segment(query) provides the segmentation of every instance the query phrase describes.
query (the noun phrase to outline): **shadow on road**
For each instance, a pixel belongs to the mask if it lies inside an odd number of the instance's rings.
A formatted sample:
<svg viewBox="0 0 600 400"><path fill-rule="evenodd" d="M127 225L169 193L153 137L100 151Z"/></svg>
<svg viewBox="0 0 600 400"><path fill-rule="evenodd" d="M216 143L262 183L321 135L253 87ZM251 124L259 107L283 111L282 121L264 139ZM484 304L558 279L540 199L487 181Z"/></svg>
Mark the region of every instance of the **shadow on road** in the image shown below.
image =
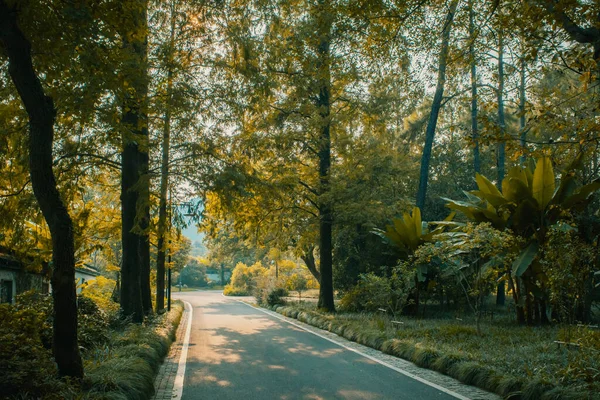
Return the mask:
<svg viewBox="0 0 600 400"><path fill-rule="evenodd" d="M188 358L183 399L386 399L448 399L452 397L399 374L355 353L348 351L298 328L269 317L250 307L228 299L214 298L203 301L200 306L195 306L194 320ZM398 378L405 379L399 391Z"/></svg>

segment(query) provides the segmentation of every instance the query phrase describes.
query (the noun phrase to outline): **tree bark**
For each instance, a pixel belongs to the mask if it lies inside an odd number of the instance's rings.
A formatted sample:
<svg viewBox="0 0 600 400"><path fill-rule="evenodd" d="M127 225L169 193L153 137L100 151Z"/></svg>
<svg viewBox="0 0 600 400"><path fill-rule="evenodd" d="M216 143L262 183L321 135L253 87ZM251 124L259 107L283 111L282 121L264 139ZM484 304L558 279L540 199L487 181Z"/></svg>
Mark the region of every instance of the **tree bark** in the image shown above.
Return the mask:
<svg viewBox="0 0 600 400"><path fill-rule="evenodd" d="M124 64L123 70L124 80L123 128L122 139L122 176L121 189L122 211L122 242L123 256L121 290L121 306L124 317L131 317L134 322L142 322L145 312L151 310L149 279L149 245L148 234L149 210L148 143L147 110L147 92L148 88L147 73L147 0L135 0L132 15L132 28L124 33L124 46L128 51L129 58Z"/></svg>
<svg viewBox="0 0 600 400"><path fill-rule="evenodd" d="M477 81L477 66L475 52L475 42L476 38L475 29L475 23L474 19L475 13L473 7L473 0L469 0L469 30L470 40L469 49L471 68L471 121L473 146L473 167L475 173L481 173L480 150L479 146L478 117L478 104Z"/></svg>
<svg viewBox="0 0 600 400"><path fill-rule="evenodd" d="M497 92L498 114L498 124L500 131L500 139L497 148L497 186L500 191L502 188L502 181L505 175L505 146L504 137L506 129L504 105L503 93L504 91L504 63L503 59L504 53L504 34L501 29L498 34L499 36L498 59L498 88Z"/></svg>
<svg viewBox="0 0 600 400"><path fill-rule="evenodd" d="M527 133L526 130L526 118L525 114L526 110L526 64L524 55L523 53L520 62L520 87L519 106L520 120L519 118L520 138L520 143L523 153L520 158L520 162L523 167L526 161L526 153L527 149L526 138Z"/></svg>
<svg viewBox="0 0 600 400"><path fill-rule="evenodd" d="M0 1L0 40L9 59L9 73L27 112L29 119L29 164L31 181L34 193L51 234L53 271L51 279L53 302L53 352L60 376L67 376L79 379L83 377L83 366L77 342L77 310L75 280L75 257L73 224L67 209L61 198L52 169L53 162L52 149L54 132L53 128L56 112L51 98L45 95L43 88L32 63L31 44L18 26L16 10L9 7L5 1Z"/></svg>
<svg viewBox="0 0 600 400"><path fill-rule="evenodd" d="M303 255L301 255L301 258L304 262L308 269L318 282L320 283L321 279L321 275L316 266L315 258L313 253L314 249L315 248L311 247L306 251L305 251Z"/></svg>
<svg viewBox="0 0 600 400"><path fill-rule="evenodd" d="M498 122L500 130L500 141L497 148L497 186L500 191L502 190L502 184L505 174L505 146L504 137L506 128L504 106L503 91L504 93L504 63L503 59L504 51L504 33L500 29L499 34L498 67L498 80L499 78L497 95L498 107ZM501 281L497 286L496 303L497 306L505 306L505 282Z"/></svg>
<svg viewBox="0 0 600 400"><path fill-rule="evenodd" d="M318 157L319 161L319 219L320 243L319 250L321 275L318 307L335 313L333 285L333 246L332 241L333 209L331 199L329 198L330 190L331 147L330 124L331 98L330 94L331 86L330 53L332 18L328 0L319 0L316 19L318 26L319 44L317 50L318 97L317 104L321 123L319 135Z"/></svg>
<svg viewBox="0 0 600 400"><path fill-rule="evenodd" d="M445 20L442 32L441 48L438 61L438 74L437 83L427 127L426 129L425 142L421 159L419 186L416 199L416 206L420 208L424 216L426 214L424 209L428 184L429 168L434 137L444 92L446 77L446 72L449 50L449 43L451 30L458 3L458 0L453 0Z"/></svg>
<svg viewBox="0 0 600 400"><path fill-rule="evenodd" d="M169 180L169 160L170 144L171 122L171 101L173 81L173 60L175 25L175 2L171 1L171 20L169 46L169 53L167 69L167 82L164 121L164 126L162 142L162 152L161 175L159 209L157 268L157 277L156 284L157 288L156 303L156 308L157 312L164 309L164 286L166 251L165 241L167 222L167 196Z"/></svg>

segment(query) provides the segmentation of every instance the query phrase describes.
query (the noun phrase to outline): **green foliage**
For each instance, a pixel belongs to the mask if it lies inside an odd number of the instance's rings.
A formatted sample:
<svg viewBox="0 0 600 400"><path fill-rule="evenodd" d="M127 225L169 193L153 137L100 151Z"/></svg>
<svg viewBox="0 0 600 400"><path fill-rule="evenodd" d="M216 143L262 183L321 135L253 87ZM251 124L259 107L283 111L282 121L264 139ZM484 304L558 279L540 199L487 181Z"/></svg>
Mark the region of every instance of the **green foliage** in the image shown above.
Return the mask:
<svg viewBox="0 0 600 400"><path fill-rule="evenodd" d="M257 262L250 267L243 263L238 263L234 269L229 284L225 286L224 293L226 295L236 295L243 296L252 295L257 287L257 281L259 277L266 276L269 270L262 266L261 262Z"/></svg>
<svg viewBox="0 0 600 400"><path fill-rule="evenodd" d="M566 355L568 362L561 371L561 383L568 385L578 381L584 381L590 384L597 383L600 379L600 330L588 328L587 326L581 326L573 327L569 326L561 329L559 332L559 340L569 343L574 343L580 347L574 348L566 349Z"/></svg>
<svg viewBox="0 0 600 400"><path fill-rule="evenodd" d="M582 186L577 186L575 170L581 162L580 156L562 173L558 186L555 185L555 176L550 158L542 157L538 161L534 170L518 167L512 168L503 181L501 193L487 178L477 174L476 179L479 190L467 193L468 201L448 200L448 207L463 213L471 220L478 222L487 222L499 230L507 229L514 235L524 241L518 248L519 254L514 260L511 269L505 272L505 278L509 282L517 308L517 315L521 323L525 321L525 312L529 323L533 323L534 307L542 307L552 295L550 291L547 269L548 262L544 263L544 253L539 249L547 249L548 234L559 221L573 222L575 213L584 209L591 201L590 196L600 188L600 182L595 182ZM548 320L548 316L543 312L537 312L541 321ZM528 301L529 296L534 297L534 304Z"/></svg>
<svg viewBox="0 0 600 400"><path fill-rule="evenodd" d="M546 243L543 249L543 257L540 262L546 272L548 287L550 294L549 300L555 315L562 321L574 324L585 319L585 309L591 301L593 287L592 280L593 273L598 267L596 263L597 251L595 245L585 242L571 226L564 224L555 226L549 230Z"/></svg>
<svg viewBox="0 0 600 400"><path fill-rule="evenodd" d="M301 293L308 289L308 280L303 274L299 273L293 273L288 277L286 281L286 288L292 291L296 291L301 299Z"/></svg>
<svg viewBox="0 0 600 400"><path fill-rule="evenodd" d="M416 251L418 247L425 243L433 240L435 236L444 231L444 226L440 225L436 229L429 231L423 227L423 222L421 218L421 213L419 207L414 207L411 215L405 212L402 218L395 218L392 225L387 225L385 231L378 229L372 231L397 248L405 258L411 255ZM447 223L452 220L454 215L452 213L446 220Z"/></svg>
<svg viewBox="0 0 600 400"><path fill-rule="evenodd" d="M233 287L231 284L226 284L223 290L223 294L226 296L248 296L251 294L245 290L245 289Z"/></svg>
<svg viewBox="0 0 600 400"><path fill-rule="evenodd" d="M380 309L384 309L394 314L400 311L406 303L411 285L411 280L407 274L397 269L391 278L381 277L372 273L361 275L358 284L344 295L340 301L339 309L345 311L359 311L376 312Z"/></svg>
<svg viewBox="0 0 600 400"><path fill-rule="evenodd" d="M112 319L116 318L119 311L119 304L113 300L113 296L116 285L116 281L100 275L93 280L86 283L82 289L81 295L94 301L94 303Z"/></svg>
<svg viewBox="0 0 600 400"><path fill-rule="evenodd" d="M196 262L189 262L181 271L179 276L181 284L186 285L190 287L204 287L208 284L208 280L206 274L206 266L201 265Z"/></svg>
<svg viewBox="0 0 600 400"><path fill-rule="evenodd" d="M99 307L91 298L80 295L77 300L78 314L78 342L83 351L93 351L95 347L104 345L108 340L108 333L110 320L108 314ZM51 296L45 295L41 295L33 291L17 296L17 301L16 308L20 310L34 310L38 313L38 317L40 322L39 329L39 336L45 348L52 349L53 300Z"/></svg>
<svg viewBox="0 0 600 400"><path fill-rule="evenodd" d="M144 400L150 397L154 391L154 378L160 366L161 361L167 353L173 339L183 311L183 305L179 302L175 302L171 312L157 316L145 324L131 324L123 332L115 332L103 357L87 358L86 363L86 380L89 387L88 393L91 398L125 399Z"/></svg>
<svg viewBox="0 0 600 400"><path fill-rule="evenodd" d="M78 296L77 302L78 314L78 342L80 347L84 352L89 351L102 346L109 341L109 316L91 299L84 296Z"/></svg>
<svg viewBox="0 0 600 400"><path fill-rule="evenodd" d="M2 396L8 397L26 393L32 397L40 397L45 393L50 393L58 387L62 386L59 381L54 379L57 373L55 365L52 359L51 351L42 344L41 333L44 329L45 319L44 313L33 308L25 307L18 307L6 304L0 304L0 358L0 387L2 387Z"/></svg>
<svg viewBox="0 0 600 400"><path fill-rule="evenodd" d="M266 305L273 307L274 306L281 305L285 305L285 300L282 298L288 295L288 294L287 290L283 288L273 288L268 294L266 300Z"/></svg>

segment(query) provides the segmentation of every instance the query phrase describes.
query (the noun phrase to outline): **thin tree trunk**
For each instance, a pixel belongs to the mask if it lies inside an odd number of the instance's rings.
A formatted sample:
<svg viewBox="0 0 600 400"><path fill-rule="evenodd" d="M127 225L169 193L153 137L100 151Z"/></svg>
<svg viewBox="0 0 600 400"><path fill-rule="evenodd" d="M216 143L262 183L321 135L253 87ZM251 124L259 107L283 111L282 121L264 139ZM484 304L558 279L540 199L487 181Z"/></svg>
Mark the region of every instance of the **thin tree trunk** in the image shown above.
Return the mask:
<svg viewBox="0 0 600 400"><path fill-rule="evenodd" d="M51 98L45 95L42 85L33 67L31 52L31 45L18 26L16 10L9 7L5 1L0 1L0 41L9 61L8 71L29 116L29 164L31 181L34 193L50 231L52 243L52 253L53 269L51 278L53 302L53 352L60 376L83 378L83 366L77 342L77 310L75 280L75 257L73 225L67 209L61 198L52 169L53 163L52 149L54 132L53 128L56 112Z"/></svg>
<svg viewBox="0 0 600 400"><path fill-rule="evenodd" d="M123 257L121 291L121 306L124 317L131 317L134 322L142 322L145 312L152 308L149 302L149 249L148 232L149 210L148 151L148 133L146 109L148 84L147 77L147 0L136 0L136 6L132 15L132 30L124 33L124 47L129 50L129 58L124 65L124 78L130 90L126 90L123 107L124 111L122 120L124 131L122 135L122 178L121 189L122 211L122 245ZM136 32L135 36L130 32Z"/></svg>
<svg viewBox="0 0 600 400"><path fill-rule="evenodd" d="M521 134L520 137L520 143L523 153L520 158L520 162L523 167L526 161L526 156L527 148L526 139L527 135L526 128L526 118L525 114L526 108L526 64L525 59L523 54L520 61L520 83L519 114L520 112L519 126Z"/></svg>
<svg viewBox="0 0 600 400"><path fill-rule="evenodd" d="M446 76L446 70L448 58L450 34L455 14L458 4L458 0L453 0L451 4L443 26L441 47L438 64L438 75L436 89L431 109L431 112L426 130L425 142L421 159L419 186L416 199L416 204L422 211L422 215L426 214L424 208L428 183L429 169L431 154L437 122L443 98Z"/></svg>
<svg viewBox="0 0 600 400"><path fill-rule="evenodd" d="M321 123L319 135L319 148L318 152L319 164L319 220L320 242L319 250L320 260L320 272L321 276L318 307L331 312L335 312L333 285L333 261L332 257L333 247L332 241L333 209L331 201L328 196L330 192L331 152L330 120L331 102L330 91L331 87L330 60L330 50L332 18L328 0L319 0L317 10L318 33L320 38L317 50L318 58L317 67L319 91L317 103Z"/></svg>
<svg viewBox="0 0 600 400"><path fill-rule="evenodd" d="M173 57L174 45L175 23L175 1L171 1L171 19L169 47L169 53L167 69L167 82L164 121L164 127L162 145L162 157L159 207L158 235L157 276L156 284L157 288L156 307L157 311L164 309L164 287L166 251L165 241L167 222L167 195L169 180L169 162L171 119L171 101L173 81Z"/></svg>
<svg viewBox="0 0 600 400"><path fill-rule="evenodd" d="M477 68L475 50L475 39L476 41L474 14L475 14L473 7L473 0L469 0L469 29L470 41L469 50L471 66L471 119L473 147L473 165L475 173L481 173L480 152L479 143L478 120L477 122L478 114L478 104L477 81Z"/></svg>
<svg viewBox="0 0 600 400"><path fill-rule="evenodd" d="M503 95L504 89L504 63L503 59L504 53L504 40L503 33L500 29L499 34L498 63L498 88L497 92L498 112L498 123L500 131L500 139L497 148L497 186L500 191L502 188L502 181L505 175L505 145L504 138L506 130L504 103Z"/></svg>
<svg viewBox="0 0 600 400"><path fill-rule="evenodd" d="M505 144L504 140L505 130L505 118L503 94L504 90L504 64L503 60L504 50L504 43L503 32L499 31L499 38L498 63L498 80L499 78L497 95L498 103L498 121L500 129L500 142L498 143L497 154L497 186L499 190L502 190L502 184L505 174ZM505 282L501 281L497 286L496 303L497 306L505 306Z"/></svg>

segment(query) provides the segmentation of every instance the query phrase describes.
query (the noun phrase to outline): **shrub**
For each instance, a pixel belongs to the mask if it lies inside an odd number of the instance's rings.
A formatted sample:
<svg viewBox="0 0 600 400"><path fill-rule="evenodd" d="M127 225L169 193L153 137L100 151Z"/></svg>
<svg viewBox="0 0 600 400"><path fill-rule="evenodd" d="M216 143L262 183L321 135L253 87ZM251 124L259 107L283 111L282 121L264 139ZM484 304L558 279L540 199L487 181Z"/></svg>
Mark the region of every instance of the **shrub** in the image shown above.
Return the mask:
<svg viewBox="0 0 600 400"><path fill-rule="evenodd" d="M249 294L246 290L246 289L234 287L232 284L226 284L223 290L223 294L226 296L248 296Z"/></svg>
<svg viewBox="0 0 600 400"><path fill-rule="evenodd" d="M225 295L249 295L254 293L257 286L257 279L262 276L266 276L269 270L263 267L261 263L258 262L249 267L245 264L241 262L237 264L232 273L230 283L225 287L224 292Z"/></svg>
<svg viewBox="0 0 600 400"><path fill-rule="evenodd" d="M64 385L55 378L57 371L50 350L46 348L41 339L41 332L44 328L44 312L32 308L20 307L4 304L0 304L0 361L0 386L2 390L2 396L8 397L25 393L34 398L41 397L42 395Z"/></svg>
<svg viewBox="0 0 600 400"><path fill-rule="evenodd" d="M81 295L88 298L92 299L96 305L108 315L112 319L114 315L118 314L120 306L117 302L113 301L113 296L116 286L116 281L103 276L99 276L92 281L86 283L82 289Z"/></svg>
<svg viewBox="0 0 600 400"><path fill-rule="evenodd" d="M286 289L282 288L276 288L272 290L271 290L268 295L266 301L267 305L271 306L281 305L285 305L285 300L281 297L284 297L288 295L288 293Z"/></svg>
<svg viewBox="0 0 600 400"><path fill-rule="evenodd" d="M77 302L78 310L78 338L79 346L85 350L89 350L95 347L105 344L109 339L109 319L106 313L100 309L96 303L90 298L83 296L78 296Z"/></svg>
<svg viewBox="0 0 600 400"><path fill-rule="evenodd" d="M352 312L360 312L362 311L375 312L379 309L384 309L389 310L394 314L399 311L405 304L409 293L408 274L403 273L403 270L397 269L392 278L380 277L372 273L365 274L361 275L358 284L343 297L340 302L340 310Z"/></svg>

